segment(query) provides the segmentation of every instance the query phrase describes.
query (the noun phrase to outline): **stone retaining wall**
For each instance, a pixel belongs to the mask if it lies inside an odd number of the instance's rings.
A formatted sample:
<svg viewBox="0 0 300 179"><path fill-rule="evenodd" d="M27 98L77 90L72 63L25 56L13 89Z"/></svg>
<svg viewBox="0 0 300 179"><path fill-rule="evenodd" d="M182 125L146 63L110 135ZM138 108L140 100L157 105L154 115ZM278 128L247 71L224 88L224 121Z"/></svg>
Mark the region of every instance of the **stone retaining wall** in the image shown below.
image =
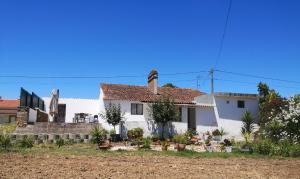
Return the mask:
<svg viewBox="0 0 300 179"><path fill-rule="evenodd" d="M101 127L101 124L97 124L79 123L46 123L42 122L40 123L36 123L33 125L28 125L24 128L20 127L18 127L14 133L17 134L44 134L42 133L49 134L89 134L93 128L94 127L98 126Z"/></svg>

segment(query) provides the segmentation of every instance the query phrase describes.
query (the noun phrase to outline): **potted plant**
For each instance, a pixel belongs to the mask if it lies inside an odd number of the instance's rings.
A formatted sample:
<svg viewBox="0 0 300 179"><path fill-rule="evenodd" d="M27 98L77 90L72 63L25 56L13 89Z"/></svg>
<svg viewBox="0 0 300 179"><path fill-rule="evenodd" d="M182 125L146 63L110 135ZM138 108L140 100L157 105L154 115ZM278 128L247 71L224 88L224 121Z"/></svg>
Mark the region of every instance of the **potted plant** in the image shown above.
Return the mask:
<svg viewBox="0 0 300 179"><path fill-rule="evenodd" d="M111 129L113 130L110 130L109 134L111 135L109 135L112 142L116 142L120 141L120 134L116 134L116 133L115 129Z"/></svg>
<svg viewBox="0 0 300 179"><path fill-rule="evenodd" d="M225 150L227 153L231 153L232 151L232 143L229 141L231 140L225 139L223 143L224 143L225 149Z"/></svg>
<svg viewBox="0 0 300 179"><path fill-rule="evenodd" d="M175 149L177 149L177 151L184 151L188 142L187 137L184 135L175 135L173 138L173 139L175 143Z"/></svg>
<svg viewBox="0 0 300 179"><path fill-rule="evenodd" d="M167 151L169 146L170 146L170 143L167 139L165 142L164 140L161 144L162 148L162 151Z"/></svg>
<svg viewBox="0 0 300 179"><path fill-rule="evenodd" d="M209 131L206 131L204 134L204 140L207 140L208 137L212 135L211 134Z"/></svg>
<svg viewBox="0 0 300 179"><path fill-rule="evenodd" d="M102 114L99 115L104 119L110 124L114 127L114 131L110 136L113 142L116 142L121 140L121 136L120 134L116 134L116 128L115 130L116 125L119 125L124 118L124 114L121 111L121 107L119 103L118 105L111 103L109 103L109 104L105 106L105 112Z"/></svg>
<svg viewBox="0 0 300 179"><path fill-rule="evenodd" d="M221 131L220 133L219 129L217 129L212 132L213 138L215 141L221 141Z"/></svg>
<svg viewBox="0 0 300 179"><path fill-rule="evenodd" d="M205 147L207 151L211 153L212 151L213 153L213 150L211 142L211 136L209 137L205 140Z"/></svg>
<svg viewBox="0 0 300 179"><path fill-rule="evenodd" d="M97 144L97 149L102 149L107 148L107 149L111 146L109 145L105 145L108 143L105 143L107 133L109 133L106 130L97 126L98 127L94 127L91 132L92 137L92 141Z"/></svg>
<svg viewBox="0 0 300 179"><path fill-rule="evenodd" d="M221 141L223 138L223 136L227 134L224 129L224 128L221 127L220 130Z"/></svg>

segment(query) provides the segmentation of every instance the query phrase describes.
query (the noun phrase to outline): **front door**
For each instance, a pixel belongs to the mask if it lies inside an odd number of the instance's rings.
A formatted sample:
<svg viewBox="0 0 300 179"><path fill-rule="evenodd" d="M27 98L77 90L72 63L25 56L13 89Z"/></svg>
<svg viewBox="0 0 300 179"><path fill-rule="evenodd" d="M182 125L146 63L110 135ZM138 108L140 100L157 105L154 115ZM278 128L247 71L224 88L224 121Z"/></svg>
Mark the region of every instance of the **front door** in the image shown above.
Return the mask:
<svg viewBox="0 0 300 179"><path fill-rule="evenodd" d="M57 122L60 123L65 123L66 111L66 104L58 104L58 117Z"/></svg>
<svg viewBox="0 0 300 179"><path fill-rule="evenodd" d="M196 109L194 108L188 108L188 129L191 129L196 130Z"/></svg>

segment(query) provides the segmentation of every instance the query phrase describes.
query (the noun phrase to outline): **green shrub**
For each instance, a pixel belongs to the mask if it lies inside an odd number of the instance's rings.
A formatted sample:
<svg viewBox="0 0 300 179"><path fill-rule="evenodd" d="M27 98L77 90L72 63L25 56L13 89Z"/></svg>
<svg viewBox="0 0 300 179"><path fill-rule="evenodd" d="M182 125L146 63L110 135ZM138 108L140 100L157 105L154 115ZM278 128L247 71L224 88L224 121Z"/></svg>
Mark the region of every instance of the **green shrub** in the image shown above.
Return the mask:
<svg viewBox="0 0 300 179"><path fill-rule="evenodd" d="M189 129L185 132L185 136L190 139L194 136L197 136L198 134L199 133L195 130L193 129Z"/></svg>
<svg viewBox="0 0 300 179"><path fill-rule="evenodd" d="M19 146L22 148L32 148L34 143L33 139L29 137L25 136L22 140L19 141Z"/></svg>
<svg viewBox="0 0 300 179"><path fill-rule="evenodd" d="M94 127L91 132L92 138L93 143L100 145L103 143L106 138L106 136L108 133L108 131L104 129L97 126L98 127Z"/></svg>
<svg viewBox="0 0 300 179"><path fill-rule="evenodd" d="M292 145L290 148L290 156L293 157L300 157L300 145L299 144L297 145Z"/></svg>
<svg viewBox="0 0 300 179"><path fill-rule="evenodd" d="M278 145L274 147L275 149L275 150L274 154L277 155L287 157L291 156L290 155L290 151L291 145L289 141L287 140L282 140L284 141L280 141Z"/></svg>
<svg viewBox="0 0 300 179"><path fill-rule="evenodd" d="M263 155L268 155L272 154L272 150L273 152L274 150L273 146L274 147L272 142L268 140L262 140L258 142L257 142L254 147L255 152Z"/></svg>
<svg viewBox="0 0 300 179"><path fill-rule="evenodd" d="M151 140L148 136L148 138L144 138L143 141L143 148L146 149L151 149Z"/></svg>
<svg viewBox="0 0 300 179"><path fill-rule="evenodd" d="M183 144L188 144L188 141L186 136L184 135L176 135L173 137L173 141L176 143Z"/></svg>
<svg viewBox="0 0 300 179"><path fill-rule="evenodd" d="M143 129L139 128L133 128L135 129L128 130L127 135L129 140L133 140L140 139L143 137Z"/></svg>
<svg viewBox="0 0 300 179"><path fill-rule="evenodd" d="M56 141L56 144L58 147L59 148L65 145L65 143L64 139L60 138Z"/></svg>
<svg viewBox="0 0 300 179"><path fill-rule="evenodd" d="M0 135L0 147L4 149L4 150L8 150L12 145L11 139L10 135L4 133L3 135Z"/></svg>

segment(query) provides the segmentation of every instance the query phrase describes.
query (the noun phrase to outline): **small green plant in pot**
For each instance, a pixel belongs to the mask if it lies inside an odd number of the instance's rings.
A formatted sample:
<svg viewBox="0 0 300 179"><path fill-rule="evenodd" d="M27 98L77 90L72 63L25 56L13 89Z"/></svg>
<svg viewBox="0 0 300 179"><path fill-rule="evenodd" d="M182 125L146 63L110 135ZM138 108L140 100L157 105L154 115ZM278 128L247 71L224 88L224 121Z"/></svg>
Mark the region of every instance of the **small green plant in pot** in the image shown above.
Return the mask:
<svg viewBox="0 0 300 179"><path fill-rule="evenodd" d="M97 149L100 149L103 144L104 144L106 139L106 135L108 134L108 131L104 129L97 126L98 127L94 127L91 132L92 138L93 143L97 144ZM108 145L107 147L109 147Z"/></svg>
<svg viewBox="0 0 300 179"><path fill-rule="evenodd" d="M178 151L184 151L186 147L187 143L188 145L188 140L186 136L184 135L176 135L173 137L173 141L175 142L175 147L177 150Z"/></svg>
<svg viewBox="0 0 300 179"><path fill-rule="evenodd" d="M221 141L221 131L220 133L219 129L217 129L212 132L213 138L215 141Z"/></svg>
<svg viewBox="0 0 300 179"><path fill-rule="evenodd" d="M231 153L232 151L232 144L230 140L226 139L225 139L223 143L224 143L225 150L227 153Z"/></svg>

